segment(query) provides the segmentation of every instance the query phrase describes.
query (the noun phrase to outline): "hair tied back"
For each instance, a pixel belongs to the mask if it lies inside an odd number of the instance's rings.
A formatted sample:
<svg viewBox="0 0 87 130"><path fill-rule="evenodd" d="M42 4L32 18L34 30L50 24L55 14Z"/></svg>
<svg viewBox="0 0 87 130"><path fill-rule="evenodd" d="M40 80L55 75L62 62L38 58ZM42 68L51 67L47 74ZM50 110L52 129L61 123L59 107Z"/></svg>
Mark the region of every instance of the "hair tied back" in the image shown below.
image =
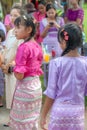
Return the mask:
<svg viewBox="0 0 87 130"><path fill-rule="evenodd" d="M27 17L24 15L22 16L24 20L27 20Z"/></svg>
<svg viewBox="0 0 87 130"><path fill-rule="evenodd" d="M66 41L70 40L69 39L69 37L68 32L63 29L62 30L61 32L63 32L65 42Z"/></svg>

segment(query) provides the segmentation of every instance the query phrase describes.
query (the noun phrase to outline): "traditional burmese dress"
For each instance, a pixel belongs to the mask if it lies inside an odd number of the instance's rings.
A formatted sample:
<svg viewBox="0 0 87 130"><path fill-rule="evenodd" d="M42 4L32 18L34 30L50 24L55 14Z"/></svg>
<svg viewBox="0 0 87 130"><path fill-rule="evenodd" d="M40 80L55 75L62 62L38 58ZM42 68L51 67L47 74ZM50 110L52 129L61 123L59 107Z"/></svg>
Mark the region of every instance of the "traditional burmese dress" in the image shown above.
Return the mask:
<svg viewBox="0 0 87 130"><path fill-rule="evenodd" d="M63 56L51 61L49 69L49 75L48 86L45 92L46 95L51 98L55 100L54 101L51 111L50 116L50 121L49 125L48 130L84 130L84 96L87 95L87 61L85 57L69 57Z"/></svg>
<svg viewBox="0 0 87 130"><path fill-rule="evenodd" d="M38 121L40 114L41 105L42 93L41 84L39 79L39 75L43 74L42 73L42 69L39 67L41 67L42 59L43 59L41 47L34 41L31 41L24 43L20 45L17 51L16 60L16 65L14 69L14 72L24 73L24 79L22 80L17 80L15 92L14 94L12 108L10 114L10 127L11 127L16 130L38 130Z"/></svg>
<svg viewBox="0 0 87 130"><path fill-rule="evenodd" d="M65 17L67 17L69 21L72 21L70 22L75 21L79 18L80 20L81 18L81 23L80 23L82 26L84 16L84 12L82 8L78 8L77 10L69 9L68 9L66 14Z"/></svg>
<svg viewBox="0 0 87 130"><path fill-rule="evenodd" d="M38 24L37 29L35 36L36 41L39 43L43 42L42 41L42 39L40 35L40 28L39 24L46 16L45 12L44 14L42 14L38 11L39 12L35 12L33 15L36 20Z"/></svg>
<svg viewBox="0 0 87 130"><path fill-rule="evenodd" d="M8 64L12 62L13 60L14 62L14 56L15 58L17 48L18 46L23 40L17 40L14 33L14 28L10 30L7 35L6 40L6 49L4 54L5 64ZM6 108L8 109L12 108L11 107L13 96L13 94L15 89L16 79L13 73L9 74L10 73L6 74L5 75L5 83L6 97Z"/></svg>
<svg viewBox="0 0 87 130"><path fill-rule="evenodd" d="M48 31L48 32L47 36L43 39L43 45L46 46L47 44L48 52L51 53L52 49L53 47L56 53L56 56L60 56L62 52L62 51L59 44L58 39L58 29L54 28L56 27L51 27ZM44 18L40 23L40 33L42 33L44 29L48 24L47 18ZM56 22L61 26L65 25L64 24L64 22L63 18L59 17L56 19Z"/></svg>
<svg viewBox="0 0 87 130"><path fill-rule="evenodd" d="M11 18L10 14L8 14L5 16L4 25L6 26L10 26L12 28L15 26L11 23L11 19L10 16Z"/></svg>

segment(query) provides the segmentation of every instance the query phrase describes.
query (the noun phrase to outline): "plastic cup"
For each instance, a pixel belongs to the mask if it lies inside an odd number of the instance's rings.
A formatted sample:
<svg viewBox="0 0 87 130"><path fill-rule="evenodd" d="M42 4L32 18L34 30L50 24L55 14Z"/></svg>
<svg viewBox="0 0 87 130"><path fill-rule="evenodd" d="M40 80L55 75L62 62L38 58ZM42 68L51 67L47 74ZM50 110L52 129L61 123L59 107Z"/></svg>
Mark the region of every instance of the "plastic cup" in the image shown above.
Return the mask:
<svg viewBox="0 0 87 130"><path fill-rule="evenodd" d="M49 62L50 60L50 54L44 54L44 60L45 62Z"/></svg>

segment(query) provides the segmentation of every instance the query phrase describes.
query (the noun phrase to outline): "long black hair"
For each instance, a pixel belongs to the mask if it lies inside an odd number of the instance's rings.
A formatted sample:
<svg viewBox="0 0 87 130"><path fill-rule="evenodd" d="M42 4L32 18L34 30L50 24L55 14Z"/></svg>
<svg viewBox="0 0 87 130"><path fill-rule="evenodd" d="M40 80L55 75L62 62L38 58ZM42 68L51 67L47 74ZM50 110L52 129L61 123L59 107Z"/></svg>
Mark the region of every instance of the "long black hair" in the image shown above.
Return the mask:
<svg viewBox="0 0 87 130"><path fill-rule="evenodd" d="M66 42L66 47L62 54L62 56L66 54L72 50L76 49L77 48L82 47L83 40L82 39L82 30L81 29L77 24L73 23L69 23L65 25L59 29L58 35L58 39L61 45L61 40L65 40Z"/></svg>
<svg viewBox="0 0 87 130"><path fill-rule="evenodd" d="M31 19L28 15L24 14L26 15L23 15L17 18L14 23L15 26L19 27L19 25L22 25L26 27L31 27L32 29L32 31L29 37L25 42L30 40L35 34L36 30L36 27L32 19L32 17Z"/></svg>

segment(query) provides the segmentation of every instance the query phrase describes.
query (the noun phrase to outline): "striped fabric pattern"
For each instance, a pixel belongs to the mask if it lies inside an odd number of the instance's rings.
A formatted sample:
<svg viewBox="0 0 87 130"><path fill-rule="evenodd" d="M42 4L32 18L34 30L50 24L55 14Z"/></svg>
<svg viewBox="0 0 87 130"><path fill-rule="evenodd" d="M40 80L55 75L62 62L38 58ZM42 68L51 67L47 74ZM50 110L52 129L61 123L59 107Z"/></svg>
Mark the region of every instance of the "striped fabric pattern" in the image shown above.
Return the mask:
<svg viewBox="0 0 87 130"><path fill-rule="evenodd" d="M14 95L12 107L12 109L10 113L10 127L16 130L38 130L38 121L40 114L41 105L42 93L41 84L39 78L40 77L29 77L31 78L26 78L22 81L17 81L16 88Z"/></svg>

